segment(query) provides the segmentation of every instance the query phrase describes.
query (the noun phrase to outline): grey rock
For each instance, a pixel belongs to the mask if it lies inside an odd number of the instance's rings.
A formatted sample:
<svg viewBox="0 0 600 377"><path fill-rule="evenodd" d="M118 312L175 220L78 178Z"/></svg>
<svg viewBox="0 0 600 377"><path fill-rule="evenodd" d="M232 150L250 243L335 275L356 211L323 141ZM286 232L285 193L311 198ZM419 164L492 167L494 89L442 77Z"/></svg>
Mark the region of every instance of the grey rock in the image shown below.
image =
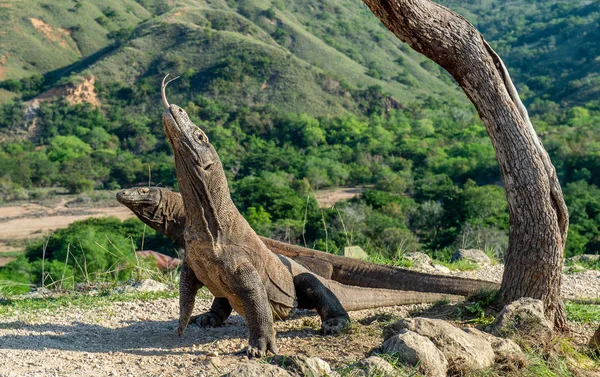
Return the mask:
<svg viewBox="0 0 600 377"><path fill-rule="evenodd" d="M151 279L146 279L133 283L135 284L127 285L115 288L110 292L115 293L123 293L146 292L159 292L166 291L169 289L167 285L156 281Z"/></svg>
<svg viewBox="0 0 600 377"><path fill-rule="evenodd" d="M344 256L356 259L360 259L364 260L368 259L368 255L361 247L357 246L346 246L348 247L344 247Z"/></svg>
<svg viewBox="0 0 600 377"><path fill-rule="evenodd" d="M272 365L268 364L260 364L249 362L244 364L236 366L233 370L226 374L222 375L222 377L292 377L292 375L285 370L277 366Z"/></svg>
<svg viewBox="0 0 600 377"><path fill-rule="evenodd" d="M48 297L53 295L52 291L44 287L33 287L25 296L29 297L30 298L35 298Z"/></svg>
<svg viewBox="0 0 600 377"><path fill-rule="evenodd" d="M471 262L480 266L486 266L491 265L491 260L484 251L476 249L458 249L453 255L451 261L464 260Z"/></svg>
<svg viewBox="0 0 600 377"><path fill-rule="evenodd" d="M444 355L448 363L450 371L456 373L489 367L494 363L495 355L490 342L483 338L468 333L458 328L443 320L417 317L412 319L403 319L392 324L384 328L384 336L388 338L404 329L410 330L418 334L429 338Z"/></svg>
<svg viewBox="0 0 600 377"><path fill-rule="evenodd" d="M594 263L600 260L600 254L583 254L579 256L579 260L583 262L590 263Z"/></svg>
<svg viewBox="0 0 600 377"><path fill-rule="evenodd" d="M352 367L357 368L361 373L354 373L357 377L362 376L366 377L373 376L388 377L399 376L399 372L395 370L393 366L381 357L375 356L371 356L352 365Z"/></svg>
<svg viewBox="0 0 600 377"><path fill-rule="evenodd" d="M433 268L434 266L435 271L445 274L451 274L451 270L448 267L441 265L434 264Z"/></svg>
<svg viewBox="0 0 600 377"><path fill-rule="evenodd" d="M272 362L283 367L294 375L313 377L319 377L334 376L338 373L333 372L329 364L325 361L319 358L313 357L309 358L304 356L282 356L278 355L270 358Z"/></svg>
<svg viewBox="0 0 600 377"><path fill-rule="evenodd" d="M420 252L410 252L402 254L403 258L408 260L412 262L414 267L418 268L433 269L433 264L431 258L427 254Z"/></svg>
<svg viewBox="0 0 600 377"><path fill-rule="evenodd" d="M397 356L400 361L412 366L418 366L419 370L426 376L431 377L446 377L449 365L444 355L429 338L418 334L410 330L404 329L397 334L385 341L382 346L384 352L388 354Z"/></svg>
<svg viewBox="0 0 600 377"><path fill-rule="evenodd" d="M491 345L495 353L497 358L499 357L504 359L524 356L521 347L513 341L509 339L498 337L486 332L484 332L474 328L467 328L463 330L472 335L481 337L487 340Z"/></svg>
<svg viewBox="0 0 600 377"><path fill-rule="evenodd" d="M545 318L543 304L541 300L524 297L505 306L492 324L486 328L486 332L502 337L506 337L511 338L516 337L535 340L539 343L548 341L553 336L553 325Z"/></svg>

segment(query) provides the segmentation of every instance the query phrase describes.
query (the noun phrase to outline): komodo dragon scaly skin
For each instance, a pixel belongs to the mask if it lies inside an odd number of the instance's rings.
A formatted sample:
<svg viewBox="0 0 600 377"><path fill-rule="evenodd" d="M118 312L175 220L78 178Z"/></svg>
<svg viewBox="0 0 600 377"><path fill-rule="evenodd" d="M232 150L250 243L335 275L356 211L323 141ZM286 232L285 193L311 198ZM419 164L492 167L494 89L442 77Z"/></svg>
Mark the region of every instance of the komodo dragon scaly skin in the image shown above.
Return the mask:
<svg viewBox="0 0 600 377"><path fill-rule="evenodd" d="M483 291L499 289L499 284L487 281L457 277L430 274L394 267L367 262L285 243L259 236L263 242L272 252L290 257L314 273L323 277L343 284L364 287L442 293L467 296ZM132 210L139 219L155 230L164 234L184 249L185 214L181 195L165 188L151 188L141 187L121 190L117 195L117 200Z"/></svg>
<svg viewBox="0 0 600 377"><path fill-rule="evenodd" d="M273 318L286 318L294 307L316 309L322 320L323 333L335 333L347 326L350 321L346 311L375 307L420 302L430 302L442 299L456 300L461 297L430 293L350 287L317 276L289 258L272 253L263 243L236 208L231 199L225 175L219 157L204 132L191 122L185 111L176 105L168 105L165 93L166 84L163 79L162 96L166 109L162 116L165 133L174 153L177 176L182 195L186 217L185 243L186 247L185 260L191 271L218 298L227 299L232 308L245 318L249 331L248 357L264 356L268 350L277 354ZM184 331L190 316L183 305L181 314L179 333Z"/></svg>

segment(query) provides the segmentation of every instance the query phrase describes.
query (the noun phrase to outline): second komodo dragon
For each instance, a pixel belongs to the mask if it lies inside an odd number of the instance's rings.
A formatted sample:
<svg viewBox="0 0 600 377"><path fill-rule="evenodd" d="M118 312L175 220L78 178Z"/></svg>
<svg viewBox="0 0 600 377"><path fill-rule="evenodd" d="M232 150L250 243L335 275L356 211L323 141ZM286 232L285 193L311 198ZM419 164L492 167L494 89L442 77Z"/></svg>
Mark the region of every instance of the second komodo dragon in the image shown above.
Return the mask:
<svg viewBox="0 0 600 377"><path fill-rule="evenodd" d="M274 253L284 255L294 260L316 274L343 284L364 287L440 293L468 296L484 291L499 289L499 283L451 276L444 276L425 273L389 266L372 263L285 243L259 236L265 245ZM180 247L185 248L184 232L185 228L185 216L183 200L180 194L165 188L154 188L139 187L121 190L116 196L118 201L129 208L139 219L155 230L164 234ZM186 272L182 274L194 280L195 276ZM184 261L183 269L187 268Z"/></svg>
<svg viewBox="0 0 600 377"><path fill-rule="evenodd" d="M430 302L442 299L456 300L460 297L431 293L351 287L315 275L291 259L271 252L263 243L237 209L231 199L225 175L218 155L204 132L191 122L185 111L176 105L168 105L165 93L166 84L163 79L162 96L166 109L163 114L163 127L174 153L176 172L183 199L186 216L185 247L185 262L194 274L221 302L222 315L228 316L233 308L246 319L249 332L249 343L246 353L252 357L262 356L268 351L277 353L273 320L286 318L295 307L317 310L322 320L323 333L336 333L349 324L348 310L421 302ZM191 308L183 302L180 308L180 322L179 333L183 332L189 321Z"/></svg>

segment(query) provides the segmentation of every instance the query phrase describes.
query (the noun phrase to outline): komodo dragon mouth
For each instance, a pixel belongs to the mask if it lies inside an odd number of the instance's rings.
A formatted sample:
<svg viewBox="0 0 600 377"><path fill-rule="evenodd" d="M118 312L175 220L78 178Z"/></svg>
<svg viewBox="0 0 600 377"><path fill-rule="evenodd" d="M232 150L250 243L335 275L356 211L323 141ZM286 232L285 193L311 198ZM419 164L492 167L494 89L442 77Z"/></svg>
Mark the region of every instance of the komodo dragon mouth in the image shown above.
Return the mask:
<svg viewBox="0 0 600 377"><path fill-rule="evenodd" d="M162 200L161 195L161 191L154 188L139 187L137 188L125 189L120 191L116 194L116 198L118 202L129 207L130 204L134 203L139 206L158 206Z"/></svg>

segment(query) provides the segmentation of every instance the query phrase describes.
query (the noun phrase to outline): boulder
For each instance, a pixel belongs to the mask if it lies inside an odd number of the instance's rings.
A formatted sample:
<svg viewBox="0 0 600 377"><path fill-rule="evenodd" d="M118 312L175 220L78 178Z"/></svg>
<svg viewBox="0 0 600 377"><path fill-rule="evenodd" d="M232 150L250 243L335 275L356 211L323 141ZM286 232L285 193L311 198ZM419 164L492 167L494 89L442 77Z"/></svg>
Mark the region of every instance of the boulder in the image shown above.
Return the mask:
<svg viewBox="0 0 600 377"><path fill-rule="evenodd" d="M384 377L388 377L397 376L398 372L394 368L392 365L382 358L377 356L371 356L352 365L353 368L360 370L360 372L352 374L352 376L361 377L379 376Z"/></svg>
<svg viewBox="0 0 600 377"><path fill-rule="evenodd" d="M296 356L284 356L278 355L270 358L271 362L284 367L294 375L302 376L321 377L338 375L334 372L332 372L330 365L325 361L319 358L314 357Z"/></svg>
<svg viewBox="0 0 600 377"><path fill-rule="evenodd" d="M478 265L479 266L486 266L491 265L491 260L484 251L476 249L459 249L452 255L451 261L455 261L462 260L468 261Z"/></svg>
<svg viewBox="0 0 600 377"><path fill-rule="evenodd" d="M448 369L448 362L443 354L435 345L431 340L412 331L404 329L384 342L382 346L383 352L391 355L395 355L401 361L412 366L418 366L419 370L426 376L431 377L446 377Z"/></svg>
<svg viewBox="0 0 600 377"><path fill-rule="evenodd" d="M446 358L450 371L454 373L460 373L464 371L485 368L491 366L496 358L490 342L481 337L469 334L445 321L437 319L423 318L419 317L411 319L403 319L392 324L384 328L384 336L391 337L403 329L407 329L430 339Z"/></svg>
<svg viewBox="0 0 600 377"><path fill-rule="evenodd" d="M508 359L519 358L524 357L521 347L513 341L509 339L503 338L498 337L486 332L484 332L474 328L467 328L463 330L472 335L481 337L485 339L490 343L495 354L497 359Z"/></svg>
<svg viewBox="0 0 600 377"><path fill-rule="evenodd" d="M600 261L600 254L583 254L579 256L579 261L587 263L595 263L599 261Z"/></svg>
<svg viewBox="0 0 600 377"><path fill-rule="evenodd" d="M146 292L159 292L166 291L170 288L165 284L161 283L151 279L147 279L136 282L131 285L126 285L114 288L111 292L114 293L123 293Z"/></svg>
<svg viewBox="0 0 600 377"><path fill-rule="evenodd" d="M247 363L236 366L232 371L226 374L222 375L222 377L292 377L292 375L285 370L277 366L272 365L268 364L259 364L251 362L247 362Z"/></svg>
<svg viewBox="0 0 600 377"><path fill-rule="evenodd" d="M351 258L364 260L368 259L368 255L361 247L357 246L346 246L348 247L344 247L344 256L347 257Z"/></svg>
<svg viewBox="0 0 600 377"><path fill-rule="evenodd" d="M445 274L451 274L451 270L448 267L441 265L434 264L433 268L434 266L435 271Z"/></svg>
<svg viewBox="0 0 600 377"><path fill-rule="evenodd" d="M534 340L538 343L550 340L553 334L553 325L545 318L543 304L541 300L525 297L506 305L491 325L486 328L486 331L497 336L511 338L516 337Z"/></svg>
<svg viewBox="0 0 600 377"><path fill-rule="evenodd" d="M431 258L427 254L420 252L410 252L402 254L403 258L412 262L414 268L433 269L433 264Z"/></svg>
<svg viewBox="0 0 600 377"><path fill-rule="evenodd" d="M594 335L592 337L589 342L589 347L593 349L594 351L599 352L600 352L600 326L596 331Z"/></svg>

